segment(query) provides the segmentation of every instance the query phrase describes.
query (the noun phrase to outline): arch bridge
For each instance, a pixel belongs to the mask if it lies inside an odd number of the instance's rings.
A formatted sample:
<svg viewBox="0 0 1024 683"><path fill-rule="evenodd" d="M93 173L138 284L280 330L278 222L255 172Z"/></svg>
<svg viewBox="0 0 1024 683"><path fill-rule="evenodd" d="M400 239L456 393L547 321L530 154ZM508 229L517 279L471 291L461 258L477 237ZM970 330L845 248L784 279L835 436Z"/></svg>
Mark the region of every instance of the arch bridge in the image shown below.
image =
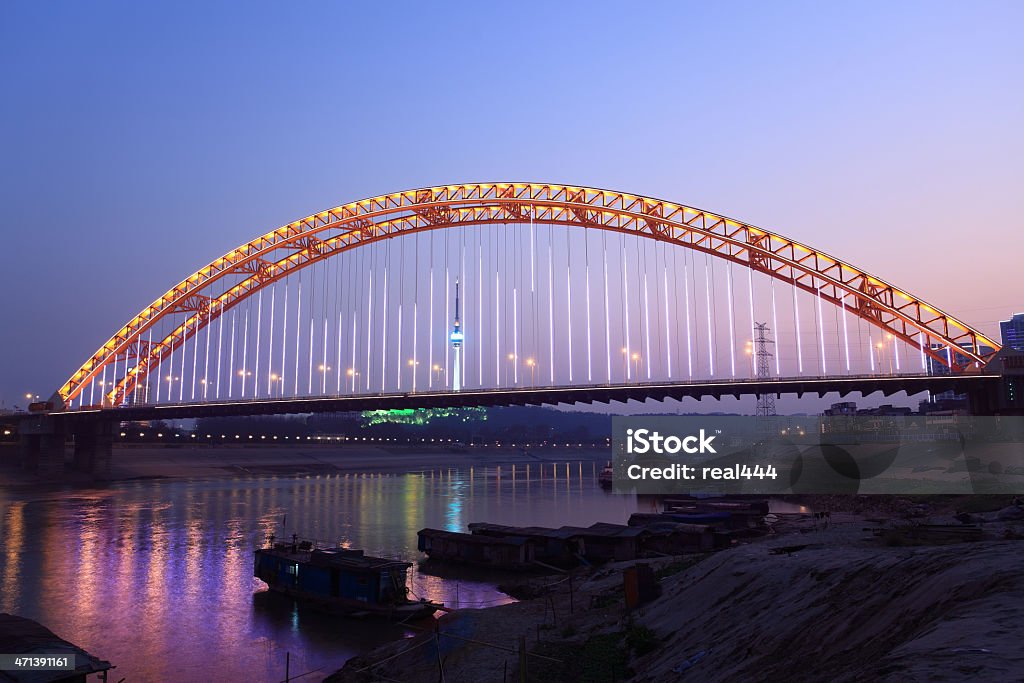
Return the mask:
<svg viewBox="0 0 1024 683"><path fill-rule="evenodd" d="M336 206L259 235L190 274L132 317L76 369L52 398L58 410L95 412L118 408L392 394L450 393L459 357L462 388L479 393L520 388L572 389L669 383L693 385L788 379L959 375L979 372L1000 346L971 326L890 282L810 246L751 224L676 202L622 192L561 184L508 182L444 185L391 193ZM449 342L457 280L461 283L463 347L455 352ZM754 347L759 322L769 332L768 343Z"/></svg>

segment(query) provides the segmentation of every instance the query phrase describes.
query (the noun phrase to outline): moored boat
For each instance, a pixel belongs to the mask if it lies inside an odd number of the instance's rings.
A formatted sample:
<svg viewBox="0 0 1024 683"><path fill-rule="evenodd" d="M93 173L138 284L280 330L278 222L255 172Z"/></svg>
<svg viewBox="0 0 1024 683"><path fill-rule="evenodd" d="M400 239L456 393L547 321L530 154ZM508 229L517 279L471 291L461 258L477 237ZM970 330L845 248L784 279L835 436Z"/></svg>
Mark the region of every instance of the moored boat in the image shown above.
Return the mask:
<svg viewBox="0 0 1024 683"><path fill-rule="evenodd" d="M609 489L613 487L614 470L611 462L608 462L600 472L598 478L598 483L602 488Z"/></svg>
<svg viewBox="0 0 1024 683"><path fill-rule="evenodd" d="M356 617L375 616L402 621L431 615L444 605L423 599L410 599L407 584L407 571L411 563L398 560L365 556L363 551L338 547L319 547L317 543L293 537L291 542L275 542L272 537L268 547L255 550L254 575L266 583L271 590L285 594L327 611Z"/></svg>

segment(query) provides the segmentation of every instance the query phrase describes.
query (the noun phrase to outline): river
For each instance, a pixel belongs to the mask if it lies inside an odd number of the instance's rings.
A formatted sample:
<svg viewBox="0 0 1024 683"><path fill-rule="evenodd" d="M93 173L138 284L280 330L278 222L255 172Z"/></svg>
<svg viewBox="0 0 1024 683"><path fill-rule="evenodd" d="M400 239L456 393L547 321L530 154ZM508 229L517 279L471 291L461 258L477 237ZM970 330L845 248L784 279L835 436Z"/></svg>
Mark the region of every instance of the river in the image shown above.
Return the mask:
<svg viewBox="0 0 1024 683"><path fill-rule="evenodd" d="M589 525L598 521L623 523L638 506L637 498L603 492L595 482L600 463L587 460L430 470L404 473L340 473L296 476L260 476L126 481L102 488L37 490L0 486L0 610L35 619L62 637L117 665L110 681L146 682L207 680L267 682L284 680L287 654L293 679L315 682L360 652L408 634L402 627L326 616L271 593L252 574L253 551L271 536L298 534L363 549L369 554L417 562L416 531L424 527L463 530L473 520L518 525ZM409 581L413 594L457 607L489 606L510 600L496 589L493 578L459 571L443 579L412 568Z"/></svg>

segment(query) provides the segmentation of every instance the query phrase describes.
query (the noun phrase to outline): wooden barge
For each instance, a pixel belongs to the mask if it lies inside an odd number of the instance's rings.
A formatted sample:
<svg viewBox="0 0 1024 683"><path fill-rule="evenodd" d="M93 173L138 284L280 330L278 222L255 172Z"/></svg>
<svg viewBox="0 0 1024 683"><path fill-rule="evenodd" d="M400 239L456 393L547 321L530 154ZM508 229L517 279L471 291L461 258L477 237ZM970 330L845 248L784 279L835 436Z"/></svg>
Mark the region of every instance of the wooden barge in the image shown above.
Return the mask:
<svg viewBox="0 0 1024 683"><path fill-rule="evenodd" d="M507 539L511 538L523 541L532 548L532 559L559 566L571 566L577 564L584 553L584 543L572 528L555 529L543 527L517 527L481 522L469 524L470 536L480 538Z"/></svg>
<svg viewBox="0 0 1024 683"><path fill-rule="evenodd" d="M754 500L719 498L700 498L692 496L677 496L664 499L663 508L665 512L697 512L722 511L766 515L769 511L769 504L767 500Z"/></svg>
<svg viewBox="0 0 1024 683"><path fill-rule="evenodd" d="M492 537L427 528L418 531L418 549L433 560L461 563L485 567L509 569L523 569L535 565L534 546L522 538L512 538Z"/></svg>
<svg viewBox="0 0 1024 683"><path fill-rule="evenodd" d="M564 526L557 529L541 527L515 527L484 523L469 524L470 534L495 538L508 538L523 539L533 546L535 558L553 564L577 564L581 558L593 563L611 560L632 560L639 555L641 538L647 533L643 530L615 524L597 523L589 527Z"/></svg>
<svg viewBox="0 0 1024 683"><path fill-rule="evenodd" d="M539 527L508 527L500 525L478 523L469 525L473 533L452 532L426 528L418 532L418 548L433 560L515 570L534 568L545 565L568 566L612 560L630 560L639 556L639 538L647 534L645 530L626 526L597 524L589 528L565 527L554 529Z"/></svg>
<svg viewBox="0 0 1024 683"><path fill-rule="evenodd" d="M648 526L639 524L626 525L599 523L586 527L563 526L559 528L533 527L517 527L487 523L473 523L469 525L470 533L423 529L418 532L418 548L434 560L505 569L523 570L540 566L567 568L584 564L631 560L650 555L671 555L712 550L718 544L714 528L706 525L682 524L664 517L665 524Z"/></svg>

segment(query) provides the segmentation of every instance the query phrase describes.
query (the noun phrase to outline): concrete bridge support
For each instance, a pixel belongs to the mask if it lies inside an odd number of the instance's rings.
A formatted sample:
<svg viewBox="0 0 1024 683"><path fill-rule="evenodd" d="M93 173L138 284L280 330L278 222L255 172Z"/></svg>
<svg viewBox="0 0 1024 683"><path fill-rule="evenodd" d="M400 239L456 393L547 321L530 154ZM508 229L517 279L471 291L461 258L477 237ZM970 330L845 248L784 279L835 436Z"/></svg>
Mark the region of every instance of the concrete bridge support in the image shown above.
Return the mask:
<svg viewBox="0 0 1024 683"><path fill-rule="evenodd" d="M22 468L45 479L55 479L61 477L64 471L65 446L67 434L64 423L47 416L24 420L19 427L19 438L21 450L21 462Z"/></svg>
<svg viewBox="0 0 1024 683"><path fill-rule="evenodd" d="M73 469L101 480L110 478L112 455L112 435L115 423L107 421L90 421L69 423L59 416L42 415L22 420L19 424L19 436L22 468L44 479L60 479L65 471L66 444L70 436L73 440Z"/></svg>
<svg viewBox="0 0 1024 683"><path fill-rule="evenodd" d="M74 440L73 465L75 470L92 475L95 479L109 479L111 474L112 448L112 437L113 425L107 421L77 425L73 432Z"/></svg>

